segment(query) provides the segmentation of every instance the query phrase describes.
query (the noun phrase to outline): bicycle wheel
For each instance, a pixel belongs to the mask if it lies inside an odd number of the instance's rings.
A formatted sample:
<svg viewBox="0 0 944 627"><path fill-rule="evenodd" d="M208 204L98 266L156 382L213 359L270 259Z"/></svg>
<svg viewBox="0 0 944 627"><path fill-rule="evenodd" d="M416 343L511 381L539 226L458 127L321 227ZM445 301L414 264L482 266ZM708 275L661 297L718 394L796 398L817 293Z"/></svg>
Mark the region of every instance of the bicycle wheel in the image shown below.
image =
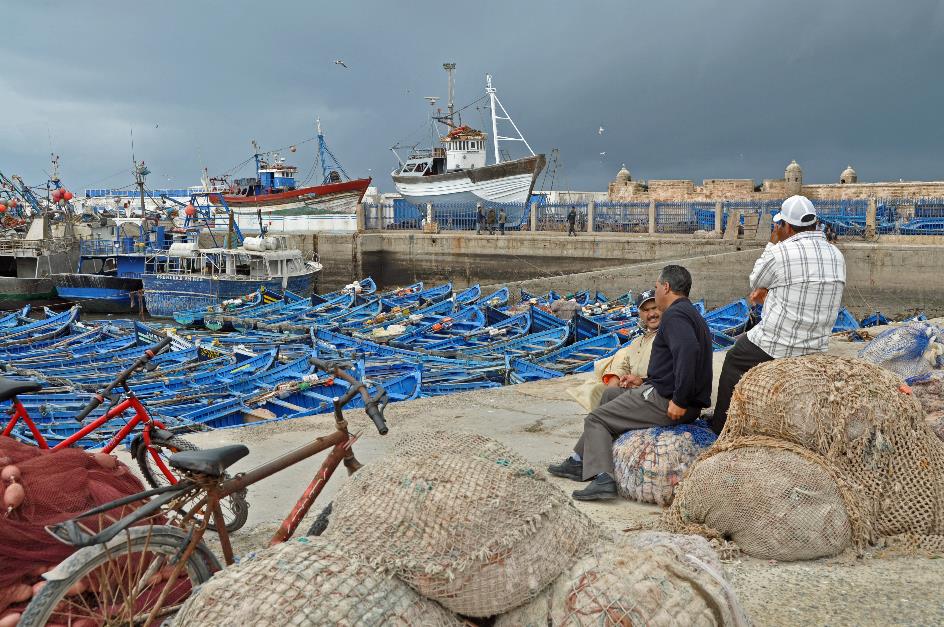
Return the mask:
<svg viewBox="0 0 944 627"><path fill-rule="evenodd" d="M155 488L163 486L169 483L167 478L155 462L154 455L158 455L166 466L170 455L182 451L200 450L195 445L180 437L175 436L165 442L153 442L148 447L142 442L135 452L135 458L145 479L151 487ZM243 527L247 520L249 506L246 499L247 491L241 490L220 501L226 530L231 533ZM212 524L207 528L215 532L215 528Z"/></svg>
<svg viewBox="0 0 944 627"><path fill-rule="evenodd" d="M142 526L130 528L106 544L87 547L79 550L46 575L47 581L25 609L19 623L23 627L38 627L49 624L133 625L143 623L149 613L155 606L175 563L187 542L187 534L179 528L164 526ZM197 586L207 581L220 566L215 557L201 541L179 574L174 586L166 596L156 616L163 617L177 610Z"/></svg>

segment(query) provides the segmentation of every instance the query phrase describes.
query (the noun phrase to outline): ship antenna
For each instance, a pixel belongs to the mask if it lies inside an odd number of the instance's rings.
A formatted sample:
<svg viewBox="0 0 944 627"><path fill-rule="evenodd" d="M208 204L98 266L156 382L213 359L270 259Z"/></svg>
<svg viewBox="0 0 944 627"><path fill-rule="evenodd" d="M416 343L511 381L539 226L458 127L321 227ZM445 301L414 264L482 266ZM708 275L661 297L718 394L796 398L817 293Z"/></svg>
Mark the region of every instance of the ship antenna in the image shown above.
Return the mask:
<svg viewBox="0 0 944 627"><path fill-rule="evenodd" d="M446 70L448 77L448 94L447 98L448 108L448 114L449 126L453 127L455 126L454 115L454 71L456 67L456 63L444 63L442 68Z"/></svg>

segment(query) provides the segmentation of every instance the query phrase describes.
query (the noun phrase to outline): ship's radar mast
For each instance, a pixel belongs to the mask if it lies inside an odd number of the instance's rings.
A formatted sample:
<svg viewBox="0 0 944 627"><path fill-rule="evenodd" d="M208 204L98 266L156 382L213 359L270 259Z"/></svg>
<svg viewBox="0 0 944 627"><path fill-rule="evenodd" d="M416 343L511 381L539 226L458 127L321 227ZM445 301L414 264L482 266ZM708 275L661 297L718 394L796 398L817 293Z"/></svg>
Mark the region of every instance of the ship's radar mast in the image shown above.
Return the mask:
<svg viewBox="0 0 944 627"><path fill-rule="evenodd" d="M455 127L454 112L454 71L456 67L456 63L443 63L443 69L447 71L448 79L448 89L447 100L449 127Z"/></svg>

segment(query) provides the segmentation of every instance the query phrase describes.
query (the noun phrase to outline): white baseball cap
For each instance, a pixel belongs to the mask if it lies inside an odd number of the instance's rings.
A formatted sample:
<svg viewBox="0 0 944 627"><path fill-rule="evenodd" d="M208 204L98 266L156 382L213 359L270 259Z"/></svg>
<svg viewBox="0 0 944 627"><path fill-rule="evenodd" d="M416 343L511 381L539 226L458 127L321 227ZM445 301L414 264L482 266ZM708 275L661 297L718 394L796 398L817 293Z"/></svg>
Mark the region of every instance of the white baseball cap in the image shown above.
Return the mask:
<svg viewBox="0 0 944 627"><path fill-rule="evenodd" d="M780 212L773 216L773 222L784 221L790 225L800 227L809 226L815 223L817 218L815 208L811 201L803 195L795 195L788 198L782 203Z"/></svg>

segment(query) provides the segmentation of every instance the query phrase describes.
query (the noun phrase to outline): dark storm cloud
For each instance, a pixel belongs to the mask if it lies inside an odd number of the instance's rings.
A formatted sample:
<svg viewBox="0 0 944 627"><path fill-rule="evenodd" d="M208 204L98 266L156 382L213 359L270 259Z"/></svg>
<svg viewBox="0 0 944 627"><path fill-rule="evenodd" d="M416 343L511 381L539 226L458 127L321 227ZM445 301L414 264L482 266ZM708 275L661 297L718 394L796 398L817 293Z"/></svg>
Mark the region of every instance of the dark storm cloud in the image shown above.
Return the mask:
<svg viewBox="0 0 944 627"><path fill-rule="evenodd" d="M51 149L61 155L64 180L74 188L129 184L130 132L134 130L135 153L152 167L149 187L195 185L203 168L223 173L250 156L249 139L273 149L314 136L313 120L320 116L331 146L352 176L370 173L383 189L390 190L391 144L422 138L430 108L423 96L446 96L443 61L457 62L457 104L467 104L482 96L485 72L491 72L502 100L536 151L561 150L557 187L601 191L624 161L637 178L777 178L791 159L798 159L811 182L833 182L848 162L854 164L862 180L940 179L944 128L939 119L944 97L939 67L944 55L944 10L939 2L811 1L514 2L441 3L387 2L29 2L6 7L0 90L0 170L41 182ZM306 143L293 157L304 173L312 163L314 143ZM481 127L485 110L466 109L464 121ZM343 58L350 70L333 64Z"/></svg>

